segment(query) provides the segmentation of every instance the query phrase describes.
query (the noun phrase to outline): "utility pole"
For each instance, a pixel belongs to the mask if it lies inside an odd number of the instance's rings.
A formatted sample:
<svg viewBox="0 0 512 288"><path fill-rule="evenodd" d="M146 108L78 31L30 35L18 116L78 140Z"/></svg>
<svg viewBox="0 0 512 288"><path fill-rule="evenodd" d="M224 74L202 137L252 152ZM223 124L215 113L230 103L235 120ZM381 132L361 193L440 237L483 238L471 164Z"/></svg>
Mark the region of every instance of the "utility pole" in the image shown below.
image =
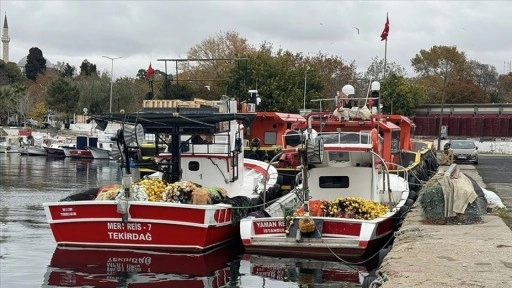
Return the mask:
<svg viewBox="0 0 512 288"><path fill-rule="evenodd" d="M101 56L103 57L111 60L111 75L110 92L110 99L109 112L112 113L112 101L113 83L113 77L114 79L113 69L114 65L113 67L114 60L122 58L123 57L117 57Z"/></svg>

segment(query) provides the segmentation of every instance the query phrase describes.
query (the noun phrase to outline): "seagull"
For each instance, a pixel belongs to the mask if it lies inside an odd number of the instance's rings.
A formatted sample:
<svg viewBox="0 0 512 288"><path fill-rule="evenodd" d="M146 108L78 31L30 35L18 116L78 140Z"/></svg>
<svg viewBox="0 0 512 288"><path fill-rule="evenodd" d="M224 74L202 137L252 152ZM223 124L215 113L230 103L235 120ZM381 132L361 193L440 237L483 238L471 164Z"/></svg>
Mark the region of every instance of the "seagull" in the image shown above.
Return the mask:
<svg viewBox="0 0 512 288"><path fill-rule="evenodd" d="M360 30L359 32L359 28L355 27L352 27L352 28L357 30L358 36L359 34Z"/></svg>

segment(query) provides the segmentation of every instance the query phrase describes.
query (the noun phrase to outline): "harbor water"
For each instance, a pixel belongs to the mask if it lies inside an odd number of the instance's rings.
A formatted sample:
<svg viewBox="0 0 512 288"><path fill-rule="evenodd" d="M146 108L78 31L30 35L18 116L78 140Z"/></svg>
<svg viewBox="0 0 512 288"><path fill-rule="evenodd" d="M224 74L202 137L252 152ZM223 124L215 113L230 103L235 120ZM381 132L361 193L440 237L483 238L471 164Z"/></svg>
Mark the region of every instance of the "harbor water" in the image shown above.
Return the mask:
<svg viewBox="0 0 512 288"><path fill-rule="evenodd" d="M150 251L72 248L61 248L57 247L44 213L43 203L57 201L76 191L114 183L120 183L122 172L118 162L105 160L84 160L35 156L24 156L13 154L0 154L0 287L245 287L306 287L305 284L318 284L322 287L362 287L363 277L378 265L377 260L355 264L342 261L332 262L290 258L275 258L243 254L243 247L235 244L202 254L189 255Z"/></svg>

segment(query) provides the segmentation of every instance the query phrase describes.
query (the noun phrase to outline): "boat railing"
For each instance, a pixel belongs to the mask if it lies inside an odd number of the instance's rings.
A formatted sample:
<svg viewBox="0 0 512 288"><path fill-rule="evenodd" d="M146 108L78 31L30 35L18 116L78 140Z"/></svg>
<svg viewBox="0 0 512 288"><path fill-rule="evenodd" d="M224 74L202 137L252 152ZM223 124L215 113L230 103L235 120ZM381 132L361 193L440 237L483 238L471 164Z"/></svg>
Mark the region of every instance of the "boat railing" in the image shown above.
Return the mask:
<svg viewBox="0 0 512 288"><path fill-rule="evenodd" d="M318 133L317 137L321 137L325 144L350 144L355 145L372 144L371 139L371 131L360 131L358 132L324 132Z"/></svg>
<svg viewBox="0 0 512 288"><path fill-rule="evenodd" d="M198 141L190 140L195 136L184 135L181 137L182 145L182 154L229 154L231 151L231 143L229 135L223 135L209 134L201 136L202 138Z"/></svg>

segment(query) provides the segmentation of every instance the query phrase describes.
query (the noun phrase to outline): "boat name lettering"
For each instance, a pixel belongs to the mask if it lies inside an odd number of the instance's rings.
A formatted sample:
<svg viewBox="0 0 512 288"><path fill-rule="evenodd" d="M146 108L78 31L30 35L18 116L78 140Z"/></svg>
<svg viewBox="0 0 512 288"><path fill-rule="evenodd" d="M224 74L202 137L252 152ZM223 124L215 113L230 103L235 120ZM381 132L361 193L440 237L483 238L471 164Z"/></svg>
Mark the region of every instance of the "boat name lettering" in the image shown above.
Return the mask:
<svg viewBox="0 0 512 288"><path fill-rule="evenodd" d="M252 272L253 275L256 275L268 278L276 279L277 280L281 280L286 279L285 275L285 271L281 270L282 269L277 269L270 267L255 267Z"/></svg>
<svg viewBox="0 0 512 288"><path fill-rule="evenodd" d="M140 264L132 264L130 263L126 264L113 262L115 263L107 263L107 272L109 276L118 272L142 272L142 268L141 268ZM115 278L110 278L113 279Z"/></svg>
<svg viewBox="0 0 512 288"><path fill-rule="evenodd" d="M63 207L62 206L60 215L64 217L67 216L74 216L78 215L74 211L72 207Z"/></svg>
<svg viewBox="0 0 512 288"><path fill-rule="evenodd" d="M143 264L150 265L152 260L152 258L148 256L144 257L112 257L108 259L107 264L109 266L114 265L118 263L126 263L139 264Z"/></svg>
<svg viewBox="0 0 512 288"><path fill-rule="evenodd" d="M110 230L124 230L125 228L128 230L142 230L142 226L141 223L128 223L112 222L108 222L107 225L107 229Z"/></svg>
<svg viewBox="0 0 512 288"><path fill-rule="evenodd" d="M254 223L256 224L258 228L277 228L279 227L284 228L285 226L285 225L284 221L267 221L265 222L258 222Z"/></svg>
<svg viewBox="0 0 512 288"><path fill-rule="evenodd" d="M139 233L119 232L107 232L109 237L109 239L122 240L138 240L151 241L153 236L149 233L144 234L144 233L139 234Z"/></svg>

